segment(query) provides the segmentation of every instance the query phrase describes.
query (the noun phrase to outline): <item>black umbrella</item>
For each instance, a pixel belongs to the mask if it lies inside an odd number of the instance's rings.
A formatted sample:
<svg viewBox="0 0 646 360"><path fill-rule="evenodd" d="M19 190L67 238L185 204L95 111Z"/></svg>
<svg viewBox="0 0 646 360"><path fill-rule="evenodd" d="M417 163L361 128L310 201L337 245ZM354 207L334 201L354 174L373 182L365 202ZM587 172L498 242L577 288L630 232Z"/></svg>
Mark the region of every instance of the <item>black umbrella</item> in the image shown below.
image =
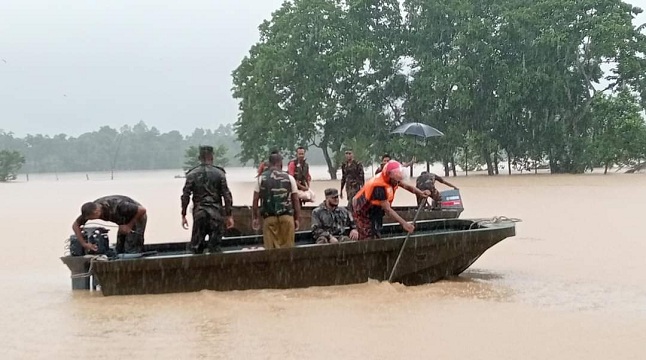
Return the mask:
<svg viewBox="0 0 646 360"><path fill-rule="evenodd" d="M431 137L444 135L441 131L435 128L425 124L416 122L412 122L410 123L406 123L399 126L390 133L393 134L397 134L415 136L420 137L425 139Z"/></svg>

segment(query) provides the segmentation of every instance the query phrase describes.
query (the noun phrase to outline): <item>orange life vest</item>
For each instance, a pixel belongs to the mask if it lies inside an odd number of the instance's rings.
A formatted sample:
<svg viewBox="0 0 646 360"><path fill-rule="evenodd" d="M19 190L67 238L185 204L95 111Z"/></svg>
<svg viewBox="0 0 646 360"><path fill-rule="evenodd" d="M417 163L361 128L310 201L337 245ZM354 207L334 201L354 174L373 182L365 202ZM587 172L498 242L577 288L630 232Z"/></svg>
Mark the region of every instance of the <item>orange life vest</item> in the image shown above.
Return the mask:
<svg viewBox="0 0 646 360"><path fill-rule="evenodd" d="M364 186L358 192L353 199L353 208L355 203L360 207L364 204L368 204L376 206L381 206L381 200L373 200L372 197L373 192L376 187L383 187L386 192L386 199L391 205L392 203L398 186L394 186L389 183L386 179L383 172L378 175L372 178L365 182Z"/></svg>

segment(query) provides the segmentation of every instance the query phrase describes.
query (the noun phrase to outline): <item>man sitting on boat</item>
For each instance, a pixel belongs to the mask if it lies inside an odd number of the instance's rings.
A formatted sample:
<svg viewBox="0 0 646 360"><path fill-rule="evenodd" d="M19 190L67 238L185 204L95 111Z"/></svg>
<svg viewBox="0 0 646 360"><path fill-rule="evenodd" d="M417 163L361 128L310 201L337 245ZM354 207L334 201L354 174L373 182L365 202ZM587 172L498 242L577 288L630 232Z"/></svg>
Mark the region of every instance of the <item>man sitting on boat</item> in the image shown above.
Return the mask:
<svg viewBox="0 0 646 360"><path fill-rule="evenodd" d="M403 229L409 233L414 231L414 226L406 221L391 207L396 191L400 186L412 193L425 198L430 196L430 191L426 190L422 191L411 185L401 182L404 176L401 164L396 161L390 161L384 166L384 170L378 175L366 182L364 186L353 199L353 214L359 235L359 240L363 240L376 238L380 238L383 225L383 218L386 213L402 225Z"/></svg>
<svg viewBox="0 0 646 360"><path fill-rule="evenodd" d="M443 178L435 174L425 171L424 170L416 180L416 187L421 190L429 190L431 193L430 197L434 202L432 208L439 208L441 205L442 198L440 193L435 186L436 181L451 187L456 190L460 190L456 186L450 183ZM428 200L418 195L417 198L417 202L418 206L422 204L422 202L426 202Z"/></svg>
<svg viewBox="0 0 646 360"><path fill-rule="evenodd" d="M293 176L296 182L298 188L297 193L301 203L310 202L315 202L315 194L310 187L311 183L311 176L309 170L309 165L305 158L306 149L300 145L297 149L297 157L288 163L288 171L289 175Z"/></svg>
<svg viewBox="0 0 646 360"><path fill-rule="evenodd" d="M311 227L313 237L317 244L324 244L328 243L332 244L342 242L358 239L358 233L352 216L347 209L339 206L339 192L333 188L329 188L324 191L325 197L325 201L312 211L312 223ZM351 229L348 237L344 235L346 227Z"/></svg>
<svg viewBox="0 0 646 360"><path fill-rule="evenodd" d="M98 251L97 245L87 242L82 233L81 226L85 225L87 221L100 219L101 220L115 223L119 225L117 238L116 253L139 253L143 252L144 236L147 221L146 210L143 206L134 200L126 196L120 195L112 195L100 198L82 205L81 210L81 214L74 222L72 226L73 231L82 247L87 251Z"/></svg>
<svg viewBox="0 0 646 360"><path fill-rule="evenodd" d="M272 153L269 157L269 168L264 171L258 179L255 186L252 203L252 228L257 231L260 227L260 216L263 216L263 242L265 249L293 247L295 242L295 230L299 228L300 210L300 202L298 196L298 189L295 178L282 170L282 156L278 153Z"/></svg>
<svg viewBox="0 0 646 360"><path fill-rule="evenodd" d="M220 243L226 228L232 228L234 224L232 213L232 195L228 187L224 169L213 165L213 146L200 146L199 151L200 165L190 170L187 174L181 198L181 207L182 225L184 229L188 229L188 222L186 218L187 209L192 193L193 209L193 226L191 240L191 248L194 253L202 253L205 249L206 236L209 235L208 250L212 253L220 251Z"/></svg>

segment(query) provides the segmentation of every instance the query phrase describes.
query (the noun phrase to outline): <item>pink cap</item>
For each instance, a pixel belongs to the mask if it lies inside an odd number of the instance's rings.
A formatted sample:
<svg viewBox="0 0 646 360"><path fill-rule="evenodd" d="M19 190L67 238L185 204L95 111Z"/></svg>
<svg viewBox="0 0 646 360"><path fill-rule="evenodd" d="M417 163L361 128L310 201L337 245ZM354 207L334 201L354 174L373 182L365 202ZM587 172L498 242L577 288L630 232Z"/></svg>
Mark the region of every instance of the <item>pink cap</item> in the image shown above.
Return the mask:
<svg viewBox="0 0 646 360"><path fill-rule="evenodd" d="M400 169L403 166L397 161L392 160L388 162L385 167L384 172L387 173L394 170Z"/></svg>

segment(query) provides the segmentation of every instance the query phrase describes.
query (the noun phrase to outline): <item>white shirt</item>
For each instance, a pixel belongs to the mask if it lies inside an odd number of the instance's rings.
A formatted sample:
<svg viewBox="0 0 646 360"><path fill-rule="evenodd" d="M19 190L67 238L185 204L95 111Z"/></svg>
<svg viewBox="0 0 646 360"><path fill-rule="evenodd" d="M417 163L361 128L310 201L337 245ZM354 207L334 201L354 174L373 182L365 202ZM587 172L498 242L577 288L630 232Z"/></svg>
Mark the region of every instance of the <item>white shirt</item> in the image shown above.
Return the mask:
<svg viewBox="0 0 646 360"><path fill-rule="evenodd" d="M288 174L292 190L292 194L293 194L298 192L298 188L296 184L295 178L291 175ZM254 192L260 193L260 185L261 179L260 175L257 179L256 183L255 181Z"/></svg>

